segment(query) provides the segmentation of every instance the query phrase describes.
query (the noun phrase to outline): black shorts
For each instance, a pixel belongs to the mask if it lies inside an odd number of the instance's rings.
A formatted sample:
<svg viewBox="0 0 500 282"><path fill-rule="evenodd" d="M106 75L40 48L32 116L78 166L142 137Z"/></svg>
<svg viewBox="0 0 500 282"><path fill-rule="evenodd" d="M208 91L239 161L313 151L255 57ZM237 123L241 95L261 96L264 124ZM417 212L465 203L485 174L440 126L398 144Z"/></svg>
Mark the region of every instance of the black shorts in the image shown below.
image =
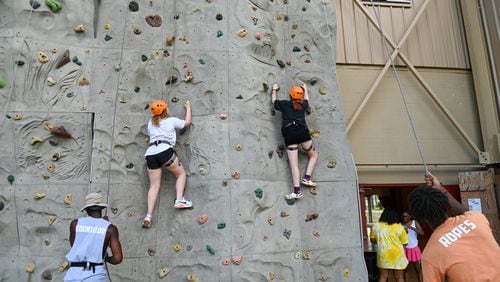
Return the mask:
<svg viewBox="0 0 500 282"><path fill-rule="evenodd" d="M302 125L292 125L285 127L282 128L282 134L285 140L285 145L287 146L296 144L300 144L307 141L311 140L311 137L310 137L308 128Z"/></svg>
<svg viewBox="0 0 500 282"><path fill-rule="evenodd" d="M147 167L150 169L157 169L166 164L167 162L172 161L172 163L175 158L175 153L173 149L174 148L170 148L166 150L154 155L150 155L146 156Z"/></svg>

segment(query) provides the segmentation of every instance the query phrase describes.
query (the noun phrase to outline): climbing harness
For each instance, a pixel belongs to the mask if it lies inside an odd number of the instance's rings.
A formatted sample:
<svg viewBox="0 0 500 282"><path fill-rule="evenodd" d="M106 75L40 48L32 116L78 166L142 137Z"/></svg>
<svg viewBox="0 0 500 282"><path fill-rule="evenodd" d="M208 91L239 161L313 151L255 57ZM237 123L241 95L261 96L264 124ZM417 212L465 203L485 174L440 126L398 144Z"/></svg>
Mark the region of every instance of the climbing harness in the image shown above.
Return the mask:
<svg viewBox="0 0 500 282"><path fill-rule="evenodd" d="M95 263L86 261L84 262L72 262L70 263L70 267L83 267L83 271L92 270L94 274L95 272L95 267L98 266L104 265L104 263Z"/></svg>
<svg viewBox="0 0 500 282"><path fill-rule="evenodd" d="M416 142L417 148L425 170L425 174L429 173L419 138L415 128L412 115L408 107L408 104L406 98L406 94L401 82L400 78L393 59L388 52L390 48L384 35L384 31L382 27L380 16L377 12L375 8L374 2L375 1L371 0L372 9L377 19L377 22L380 34L383 40L384 44L384 54L388 57L391 62L391 66L393 70L396 80L403 102L409 121L410 126L412 130L414 138Z"/></svg>
<svg viewBox="0 0 500 282"><path fill-rule="evenodd" d="M165 140L158 140L156 141L155 141L149 144L149 146L153 146L152 145L158 146L160 144L167 144L171 146L172 148L173 146L169 141Z"/></svg>

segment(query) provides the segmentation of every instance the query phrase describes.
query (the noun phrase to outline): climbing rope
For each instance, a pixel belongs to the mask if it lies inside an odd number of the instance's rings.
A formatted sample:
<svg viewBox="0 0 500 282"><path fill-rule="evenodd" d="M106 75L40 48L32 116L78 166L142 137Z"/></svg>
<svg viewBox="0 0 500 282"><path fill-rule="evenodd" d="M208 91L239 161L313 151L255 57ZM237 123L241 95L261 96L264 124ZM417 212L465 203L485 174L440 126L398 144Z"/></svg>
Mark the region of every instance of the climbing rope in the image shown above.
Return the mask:
<svg viewBox="0 0 500 282"><path fill-rule="evenodd" d="M120 80L122 74L121 70L120 70L118 76L116 86L116 92L114 102L114 106L112 123L111 140L110 148L109 163L108 169L107 186L106 203L110 204L109 203L110 184L111 178L111 170L114 151L115 141L115 133L117 109L119 98L118 100ZM123 34L120 52L120 57L119 64L120 68L122 67L123 58L123 54L125 42L125 35ZM125 20L123 26L124 33L128 30L126 29L127 21ZM125 18L128 19L129 9L125 9L126 11ZM91 191L92 181L89 181L89 192ZM107 216L108 210L107 208L104 215Z"/></svg>
<svg viewBox="0 0 500 282"><path fill-rule="evenodd" d="M169 55L172 57L172 64L169 71L167 71L168 77L166 78L170 81L175 72L175 63L176 45L175 41L178 40L177 27L177 21L179 20L179 16L177 11L177 7L176 0L173 1L174 11L173 10L174 18L174 24L173 31L174 41L172 45L172 54ZM172 80L169 84L169 85L167 93L171 95L174 82ZM165 94L162 90L162 100L165 100ZM165 4L166 5L170 2L166 1ZM185 16L183 16L184 20ZM163 37L166 38L166 36ZM177 78L180 79L182 78Z"/></svg>
<svg viewBox="0 0 500 282"><path fill-rule="evenodd" d="M428 174L428 169L427 164L425 160L419 137L416 131L412 115L409 109L406 97L406 94L401 82L398 72L393 59L389 52L390 48L384 35L384 31L382 27L380 16L377 12L375 8L374 1L370 0L372 7L374 13L377 19L377 23L379 28L379 31L384 43L383 51L385 56L388 57L391 62L391 66L393 70L403 103L408 117L409 123L413 133L413 136L416 142L417 148L425 170L425 174Z"/></svg>

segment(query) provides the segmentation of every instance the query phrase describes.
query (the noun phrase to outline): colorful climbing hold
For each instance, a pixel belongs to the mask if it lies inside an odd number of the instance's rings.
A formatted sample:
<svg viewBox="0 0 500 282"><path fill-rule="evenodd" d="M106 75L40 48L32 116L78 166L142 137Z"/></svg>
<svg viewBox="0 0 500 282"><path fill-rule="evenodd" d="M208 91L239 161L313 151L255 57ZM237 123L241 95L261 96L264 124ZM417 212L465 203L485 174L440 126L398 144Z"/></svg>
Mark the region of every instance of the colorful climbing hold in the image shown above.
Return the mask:
<svg viewBox="0 0 500 282"><path fill-rule="evenodd" d="M226 259L228 258L224 259L223 258L222 264L226 266L230 264L231 260L230 262L230 259Z"/></svg>
<svg viewBox="0 0 500 282"><path fill-rule="evenodd" d="M262 36L260 32L256 32L255 35L255 39L257 40L261 40Z"/></svg>
<svg viewBox="0 0 500 282"><path fill-rule="evenodd" d="M82 65L82 63L77 56L75 56L72 58L72 62L80 66Z"/></svg>
<svg viewBox="0 0 500 282"><path fill-rule="evenodd" d="M223 36L223 32L220 30L218 30L216 34L216 35L218 38Z"/></svg>
<svg viewBox="0 0 500 282"><path fill-rule="evenodd" d="M239 173L241 172L236 171L231 174L232 178L237 180L240 179L241 174Z"/></svg>
<svg viewBox="0 0 500 282"><path fill-rule="evenodd" d="M223 19L223 18L222 14L218 13L216 16L216 20L218 20L219 21Z"/></svg>
<svg viewBox="0 0 500 282"><path fill-rule="evenodd" d="M113 37L109 35L105 35L104 40L107 41L111 41L109 40L113 39Z"/></svg>
<svg viewBox="0 0 500 282"><path fill-rule="evenodd" d="M45 280L51 280L53 279L52 274L50 271L51 270L46 269L48 270L44 270L42 274L42 278Z"/></svg>
<svg viewBox="0 0 500 282"><path fill-rule="evenodd" d="M282 60L278 60L276 61L280 68L284 68L286 66L284 62Z"/></svg>
<svg viewBox="0 0 500 282"><path fill-rule="evenodd" d="M206 245L206 248L208 252L212 255L215 255L215 251L210 245Z"/></svg>
<svg viewBox="0 0 500 282"><path fill-rule="evenodd" d="M153 27L160 27L162 24L162 19L160 15L149 15L151 16L146 16L145 19L148 24Z"/></svg>
<svg viewBox="0 0 500 282"><path fill-rule="evenodd" d="M139 4L135 1L131 1L128 6L130 11L135 12L139 10Z"/></svg>
<svg viewBox="0 0 500 282"><path fill-rule="evenodd" d="M280 216L283 217L288 217L289 215L289 213L285 211L281 211Z"/></svg>
<svg viewBox="0 0 500 282"><path fill-rule="evenodd" d="M175 76L170 76L167 80L165 84L168 85L173 84L179 79Z"/></svg>
<svg viewBox="0 0 500 282"><path fill-rule="evenodd" d="M107 23L104 24L104 29L107 30L109 30L111 28L111 24Z"/></svg>
<svg viewBox="0 0 500 282"><path fill-rule="evenodd" d="M271 216L270 215L267 219L268 224L273 225L274 224L273 220Z"/></svg>
<svg viewBox="0 0 500 282"><path fill-rule="evenodd" d="M1 200L0 202L0 211L3 210L4 206L4 204Z"/></svg>
<svg viewBox="0 0 500 282"><path fill-rule="evenodd" d="M62 262L64 263L61 263L58 269L59 272L64 272L69 266L69 262L65 260L65 261Z"/></svg>
<svg viewBox="0 0 500 282"><path fill-rule="evenodd" d="M289 240L292 232L291 230L285 228L283 232L283 236L287 239Z"/></svg>
<svg viewBox="0 0 500 282"><path fill-rule="evenodd" d="M312 214L308 214L305 220L307 222L317 219L319 216L319 214L317 213L310 213Z"/></svg>
<svg viewBox="0 0 500 282"><path fill-rule="evenodd" d="M69 50L65 50L65 52L59 57L56 65L56 69L58 69L70 62L70 54Z"/></svg>
<svg viewBox="0 0 500 282"><path fill-rule="evenodd" d="M166 42L167 46L171 46L173 45L175 41L175 36L173 35L171 35L166 38Z"/></svg>
<svg viewBox="0 0 500 282"><path fill-rule="evenodd" d="M243 257L241 256L233 256L231 259L234 264L236 265L240 265L242 263Z"/></svg>
<svg viewBox="0 0 500 282"><path fill-rule="evenodd" d="M45 3L53 13L55 13L59 12L62 8L62 3L56 0L45 0Z"/></svg>
<svg viewBox="0 0 500 282"><path fill-rule="evenodd" d="M197 282L197 277L193 274L189 274L186 279L187 279L188 282Z"/></svg>
<svg viewBox="0 0 500 282"><path fill-rule="evenodd" d="M144 62L148 60L148 57L145 55L141 55L141 61Z"/></svg>
<svg viewBox="0 0 500 282"><path fill-rule="evenodd" d="M206 64L205 63L204 59L200 58L199 57L198 62L202 65Z"/></svg>
<svg viewBox="0 0 500 282"><path fill-rule="evenodd" d="M163 277L167 276L170 271L170 269L168 268L161 268L158 273L160 278L165 278Z"/></svg>
<svg viewBox="0 0 500 282"><path fill-rule="evenodd" d="M349 268L344 268L343 270L343 274L345 277L349 277L350 276L350 272Z"/></svg>
<svg viewBox="0 0 500 282"><path fill-rule="evenodd" d="M142 32L140 28L136 27L134 28L133 29L133 33L137 35L141 34Z"/></svg>
<svg viewBox="0 0 500 282"><path fill-rule="evenodd" d="M37 9L42 5L37 1L33 0L30 0L30 4L32 8L36 10Z"/></svg>
<svg viewBox="0 0 500 282"><path fill-rule="evenodd" d="M62 126L57 126L50 129L50 133L56 136L64 138L72 138L71 134L66 130L64 126L60 125Z"/></svg>
<svg viewBox="0 0 500 282"><path fill-rule="evenodd" d="M57 84L57 81L51 77L48 77L47 79L47 83L49 86L53 86L53 85Z"/></svg>
<svg viewBox="0 0 500 282"><path fill-rule="evenodd" d="M307 251L303 252L303 259L306 260L310 260L312 257L312 255L310 251Z"/></svg>
<svg viewBox="0 0 500 282"><path fill-rule="evenodd" d="M176 244L175 246L174 244L174 251L177 252L181 251L182 249L181 245L180 244Z"/></svg>
<svg viewBox="0 0 500 282"><path fill-rule="evenodd" d="M82 24L80 24L74 27L74 31L78 33L81 33L85 32L85 26Z"/></svg>
<svg viewBox="0 0 500 282"><path fill-rule="evenodd" d="M4 88L6 84L6 81L3 75L0 74L0 89Z"/></svg>
<svg viewBox="0 0 500 282"><path fill-rule="evenodd" d="M38 61L43 64L47 62L48 62L49 58L48 57L45 53L41 52L38 52L37 58L38 56Z"/></svg>
<svg viewBox="0 0 500 282"><path fill-rule="evenodd" d="M46 196L46 194L41 192L36 193L33 197L35 200L39 200L45 198Z"/></svg>
<svg viewBox="0 0 500 282"><path fill-rule="evenodd" d="M302 252L300 251L296 251L294 255L295 260L296 259L300 259L302 256Z"/></svg>
<svg viewBox="0 0 500 282"><path fill-rule="evenodd" d="M327 167L330 168L335 168L337 164L338 163L334 160L332 160L328 162Z"/></svg>
<svg viewBox="0 0 500 282"><path fill-rule="evenodd" d="M320 233L318 231L314 231L313 234L313 236L318 237L320 237Z"/></svg>
<svg viewBox="0 0 500 282"><path fill-rule="evenodd" d="M203 224L207 222L208 220L208 215L206 214L201 214L198 218L198 220L199 224Z"/></svg>
<svg viewBox="0 0 500 282"><path fill-rule="evenodd" d="M327 88L324 86L323 86L319 88L319 93L323 95L327 94Z"/></svg>
<svg viewBox="0 0 500 282"><path fill-rule="evenodd" d="M224 229L226 227L226 223L225 222L221 222L217 224L217 229Z"/></svg>
<svg viewBox="0 0 500 282"><path fill-rule="evenodd" d="M73 201L72 194L69 194L69 193L65 195L64 199L64 203L67 205L71 205Z"/></svg>
<svg viewBox="0 0 500 282"><path fill-rule="evenodd" d="M317 195L317 187L309 187L309 193L312 195Z"/></svg>
<svg viewBox="0 0 500 282"><path fill-rule="evenodd" d="M301 50L299 47L295 46L294 46L292 51L295 52L300 52Z"/></svg>
<svg viewBox="0 0 500 282"><path fill-rule="evenodd" d="M16 60L15 63L17 66L22 66L26 63L24 61L20 60Z"/></svg>
<svg viewBox="0 0 500 282"><path fill-rule="evenodd" d="M25 271L29 273L33 273L35 269L35 267L34 263L30 262L31 263L27 263L25 267Z"/></svg>
<svg viewBox="0 0 500 282"><path fill-rule="evenodd" d="M238 36L242 38L246 36L248 32L247 31L246 29L240 29L237 33Z"/></svg>
<svg viewBox="0 0 500 282"><path fill-rule="evenodd" d="M320 131L316 129L310 129L309 131L309 135L312 137L316 138L320 137Z"/></svg>
<svg viewBox="0 0 500 282"><path fill-rule="evenodd" d="M263 190L260 188L256 188L258 189L254 190L255 196L260 199L263 197Z"/></svg>

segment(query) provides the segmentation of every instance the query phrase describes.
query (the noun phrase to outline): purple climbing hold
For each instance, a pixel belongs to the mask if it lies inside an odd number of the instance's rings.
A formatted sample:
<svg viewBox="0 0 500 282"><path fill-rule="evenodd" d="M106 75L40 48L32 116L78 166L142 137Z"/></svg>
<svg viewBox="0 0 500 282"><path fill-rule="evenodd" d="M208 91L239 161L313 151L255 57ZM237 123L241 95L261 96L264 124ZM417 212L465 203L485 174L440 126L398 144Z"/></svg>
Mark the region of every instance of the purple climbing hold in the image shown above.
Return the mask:
<svg viewBox="0 0 500 282"><path fill-rule="evenodd" d="M148 24L153 27L160 27L162 24L162 20L161 16L157 15L149 15L151 16L146 16L146 18L145 19Z"/></svg>

